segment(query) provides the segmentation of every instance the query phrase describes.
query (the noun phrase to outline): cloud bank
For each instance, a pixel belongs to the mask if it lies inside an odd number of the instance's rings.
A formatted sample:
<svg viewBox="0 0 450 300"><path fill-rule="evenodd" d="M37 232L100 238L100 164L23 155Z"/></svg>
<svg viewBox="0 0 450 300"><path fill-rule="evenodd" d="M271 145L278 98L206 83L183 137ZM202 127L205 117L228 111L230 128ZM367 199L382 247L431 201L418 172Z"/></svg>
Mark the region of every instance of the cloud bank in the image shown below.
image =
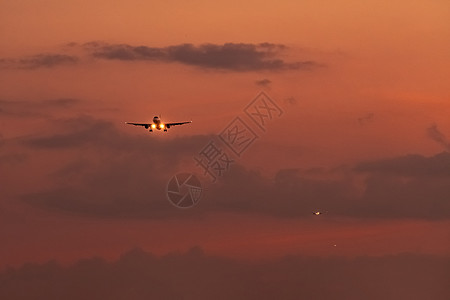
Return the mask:
<svg viewBox="0 0 450 300"><path fill-rule="evenodd" d="M195 165L194 157L215 136L211 135L198 135L159 139L143 135L131 135L119 129L119 125L108 120L85 115L69 118L46 118L46 130L8 140L0 139L1 163L13 174L18 173L15 166L58 159L59 163L45 165L33 169L33 176L51 183L44 188L30 192L26 188L14 192L27 203L40 208L103 217L151 218L155 217L192 216L209 212L219 212L258 213L287 218L300 217L310 217L312 211L322 210L333 216L368 218L421 218L435 220L450 218L450 153L444 152L431 156L409 155L359 163L354 166L336 170L317 170L313 173L299 168L281 169L273 176L269 177L235 163L216 184L209 184L208 177L202 176L203 170ZM198 174L205 187L204 197L195 208L182 212L174 207L166 200L165 187L170 178L178 172L193 172ZM21 122L26 123L26 117L40 116L44 112L57 115L69 108L76 111L82 101L64 98L49 101L12 103L3 101L4 114L15 114L22 108L29 107L29 112Z"/></svg>
<svg viewBox="0 0 450 300"><path fill-rule="evenodd" d="M375 257L361 257L352 259L336 258L321 258L294 256L281 258L274 261L245 262L206 255L200 248L196 247L185 253L174 253L158 258L139 249L132 250L122 255L120 259L114 262L108 262L100 258L84 259L69 267L63 267L54 261L43 264L27 264L17 269L10 269L0 273L0 298L9 300L24 299L87 299L197 299L287 299L315 299L358 300L362 299L409 300L423 299L446 300L450 294L447 280L450 263L449 258L405 254L393 256Z"/></svg>
<svg viewBox="0 0 450 300"><path fill-rule="evenodd" d="M318 209L325 210L336 216L384 218L416 218L437 219L450 218L450 153L444 152L433 156L412 155L368 162L362 162L346 172L351 175L330 179L326 170L313 177L301 169L282 169L272 178L268 178L259 173L234 164L217 183L208 186L204 201L185 215L213 211L232 211L242 213L260 213L283 217L303 217ZM29 151L39 150L49 154L63 151L83 154L84 159L74 159L52 172L53 179L59 183L57 187L38 193L23 195L23 199L31 204L46 208L104 216L150 217L155 216L178 216L179 210L170 206L165 195L165 187L169 179L179 171L179 165L188 162L193 162L193 158L214 136L187 136L164 140L149 139L145 136L131 136L120 132L112 122L84 116L78 118L54 121L62 132L24 137L19 142L21 146ZM363 192L357 192L353 178L365 177ZM203 170L192 165L192 170L183 170L200 174ZM207 184L209 179L200 175L200 179Z"/></svg>

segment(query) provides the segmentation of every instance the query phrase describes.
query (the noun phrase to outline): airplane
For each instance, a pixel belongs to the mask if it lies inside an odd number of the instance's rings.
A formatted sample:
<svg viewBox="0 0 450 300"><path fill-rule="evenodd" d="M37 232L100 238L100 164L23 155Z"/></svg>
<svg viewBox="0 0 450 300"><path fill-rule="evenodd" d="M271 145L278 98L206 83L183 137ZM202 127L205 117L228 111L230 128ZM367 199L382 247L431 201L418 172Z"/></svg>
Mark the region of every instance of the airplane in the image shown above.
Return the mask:
<svg viewBox="0 0 450 300"><path fill-rule="evenodd" d="M313 211L312 214L317 216L320 215L327 213L329 212L327 211Z"/></svg>
<svg viewBox="0 0 450 300"><path fill-rule="evenodd" d="M149 130L149 132L153 132L153 129L162 130L167 133L167 129L168 129L173 126L181 125L185 124L192 123L192 121L182 122L167 123L163 123L158 116L155 116L152 121L152 123L140 123L124 122L127 124L138 126L142 126Z"/></svg>

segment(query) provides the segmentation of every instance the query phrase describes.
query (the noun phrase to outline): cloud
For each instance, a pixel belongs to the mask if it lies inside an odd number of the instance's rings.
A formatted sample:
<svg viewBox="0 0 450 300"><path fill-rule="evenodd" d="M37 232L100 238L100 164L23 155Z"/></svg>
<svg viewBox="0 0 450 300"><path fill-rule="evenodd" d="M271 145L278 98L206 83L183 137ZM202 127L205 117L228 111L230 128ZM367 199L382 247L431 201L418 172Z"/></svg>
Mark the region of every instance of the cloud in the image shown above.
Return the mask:
<svg viewBox="0 0 450 300"><path fill-rule="evenodd" d="M345 207L349 205L348 200L352 193L350 183L342 180L318 179L312 179L299 169L283 169L277 172L274 178L266 178L256 171L248 170L236 164L224 177L220 182L210 187L211 200L203 206L212 210L220 210L268 214L280 217L309 217L314 210L327 208L340 215L339 206Z"/></svg>
<svg viewBox="0 0 450 300"><path fill-rule="evenodd" d="M272 82L271 80L267 79L261 79L263 80L259 80L255 81L255 84L262 87L269 87Z"/></svg>
<svg viewBox="0 0 450 300"><path fill-rule="evenodd" d="M310 69L318 65L315 61L309 61L287 62L279 57L280 52L288 48L283 45L268 43L253 44L245 43L205 44L197 46L190 44L183 44L164 47L133 46L126 44L109 44L98 42L92 42L83 45L83 48L90 52L93 57L111 60L134 61L148 61L175 62L198 67L210 69L237 71L254 71L267 70L271 71L282 70L291 70Z"/></svg>
<svg viewBox="0 0 450 300"><path fill-rule="evenodd" d="M54 187L50 189L23 195L23 200L34 206L49 209L55 209L77 213L101 216L132 217L156 217L160 215L177 215L180 211L172 207L165 197L165 187L168 181L177 171L178 165L184 161L193 161L192 157L212 136L186 136L169 139L159 139L147 136L131 136L120 132L113 122L85 116L69 119L57 119L52 121L60 132L24 137L17 142L24 148L34 154L38 149L44 160L49 159L56 154L68 153L73 159L55 169L45 170L51 177Z"/></svg>
<svg viewBox="0 0 450 300"><path fill-rule="evenodd" d="M94 119L85 115L74 119L59 119L53 120L54 125L62 128L71 129L62 133L26 138L22 140L22 144L28 148L41 149L64 149L76 147L80 147L91 144L94 144L98 146L111 147L114 142L112 139L104 139L109 135L116 135L117 133L114 129L111 122Z"/></svg>
<svg viewBox="0 0 450 300"><path fill-rule="evenodd" d="M299 102L298 101L297 99L293 97L289 97L289 98L284 99L284 103L290 105L295 105Z"/></svg>
<svg viewBox="0 0 450 300"><path fill-rule="evenodd" d="M16 140L22 152L29 155L29 159L47 160L57 156L69 155L72 159L48 169L33 171L48 175L53 187L32 193L23 194L22 199L32 205L47 209L53 209L97 216L140 218L167 217L183 215L190 216L212 211L229 211L243 213L258 213L282 217L310 217L313 210L325 210L335 216L382 218L416 218L437 219L450 218L450 154L445 152L429 157L418 155L410 155L374 161L361 162L352 168L315 172L295 168L279 170L274 177L268 177L235 163L215 184L209 184L209 179L200 167L195 165L194 157L214 136L195 135L160 139L146 135L133 136L119 130L111 121L85 116L66 119L51 119L48 131ZM206 187L205 198L195 208L183 212L171 206L166 197L165 187L172 176L181 171L197 173ZM361 177L366 179L361 187Z"/></svg>
<svg viewBox="0 0 450 300"><path fill-rule="evenodd" d="M259 173L236 166L228 172L220 182L209 188L211 200L201 206L206 209L245 212L256 212L281 217L305 217L310 216L312 211L319 210L327 211L331 216L342 216L362 218L408 218L441 219L450 218L450 154L445 152L431 157L416 155L370 162L363 162L359 164L352 170L338 170L331 176L330 171L324 171L313 176L309 172L298 169L286 169L278 171L273 179L264 177ZM366 177L361 190L361 176Z"/></svg>
<svg viewBox="0 0 450 300"><path fill-rule="evenodd" d="M62 48L62 53L47 53L17 58L0 58L0 69L24 69L31 70L43 68L51 68L64 65L76 65L81 59L85 58L86 52L92 57L99 59L127 61L148 61L168 63L179 63L206 69L243 72L248 71L271 71L294 70L310 70L321 65L317 62L310 60L294 61L290 62L283 59L280 55L288 49L285 45L269 43L261 43L257 44L247 43L204 44L194 45L188 43L163 47L135 46L127 44L110 44L98 41L81 44L75 43L69 43ZM83 49L83 53L71 54L75 51ZM269 82L262 82L267 86Z"/></svg>
<svg viewBox="0 0 450 300"><path fill-rule="evenodd" d="M70 162L51 173L52 181L57 184L54 188L36 193L27 194L22 197L27 203L47 209L53 209L100 216L137 218L178 216L181 212L170 205L166 197L165 187L172 176L180 171L179 165L191 161L191 169L182 170L197 173L203 172L200 168L193 166L193 158L214 136L188 136L171 139L157 140L141 136L133 137L119 132L114 124L107 121L86 117L74 119L54 121L65 131L58 134L45 135L38 137L26 137L20 142L27 150L46 150L50 153L69 151L82 154L84 160L75 160ZM188 216L209 211L235 211L247 213L257 212L285 217L306 216L319 207L334 207L346 197L348 187L345 182L325 180L315 180L303 178L301 172L296 170L279 172L274 181L236 164L218 183L208 188L208 201L184 214ZM208 182L206 177L200 177L204 184Z"/></svg>
<svg viewBox="0 0 450 300"><path fill-rule="evenodd" d="M450 178L450 153L444 152L431 157L427 157L420 155L409 155L375 161L359 163L355 168L357 171L400 176L409 177L422 177L424 176Z"/></svg>
<svg viewBox="0 0 450 300"><path fill-rule="evenodd" d="M169 179L179 171L179 165L187 162L194 163L193 158L214 136L185 136L172 139L156 139L145 136L130 136L120 132L112 122L85 116L76 118L53 120L54 126L49 127L59 129L59 133L44 133L37 136L27 136L18 141L20 145L33 153L37 150L45 150L42 155L52 156L52 152L62 155L63 151L70 151L72 157L84 157L69 162L52 171L46 170L52 176L51 181L57 184L51 189L27 194L22 197L27 203L47 209L57 209L77 213L101 216L132 217L150 217L178 215L180 211L172 207L166 198L165 187ZM212 199L187 214L196 214L208 211L228 210L246 212L258 212L283 216L309 216L311 211L325 205L331 196L334 200L343 198L346 193L343 182L311 180L302 178L300 173L293 172L286 175L281 171L275 181L265 178L260 174L235 165L231 171L217 184L209 188L208 196ZM202 169L193 166L191 172L201 173ZM200 178L205 182L206 178Z"/></svg>
<svg viewBox="0 0 450 300"><path fill-rule="evenodd" d="M2 134L0 134L0 166L11 165L15 165L15 164L23 162L27 157L25 154L21 153L14 152L8 151L8 150L5 146L8 144Z"/></svg>
<svg viewBox="0 0 450 300"><path fill-rule="evenodd" d="M442 132L441 132L436 124L434 124L427 128L427 134L429 138L430 138L442 146L445 150L450 152L450 142Z"/></svg>
<svg viewBox="0 0 450 300"><path fill-rule="evenodd" d="M357 119L359 124L360 125L362 126L369 122L373 121L375 114L371 112L372 113L368 113L361 117L360 117Z"/></svg>
<svg viewBox="0 0 450 300"><path fill-rule="evenodd" d="M3 166L2 167L15 165L23 162L27 159L27 155L23 153L19 153L16 151L11 151L8 146L9 146L7 141L0 132L0 166ZM1 170L5 173L6 173L9 171L5 169ZM6 191L6 189L3 185L2 189Z"/></svg>
<svg viewBox="0 0 450 300"><path fill-rule="evenodd" d="M15 164L20 163L26 160L27 157L28 156L22 153L7 153L9 154L1 155L0 156L0 166Z"/></svg>
<svg viewBox="0 0 450 300"><path fill-rule="evenodd" d="M56 209L89 215L116 217L145 218L195 215L210 211L230 211L242 213L259 213L282 217L308 217L316 209L325 210L335 216L383 218L416 218L437 219L450 218L450 154L443 153L430 157L414 155L357 164L353 170L345 170L349 174L330 179L326 171L312 175L307 171L296 169L282 169L272 178L268 178L259 173L235 164L216 183L209 186L207 177L199 177L207 187L207 201L202 201L194 208L185 213L172 207L166 198L165 187L169 179L179 171L179 165L190 161L213 136L189 136L166 140L149 139L141 136L133 137L119 132L112 123L101 120L83 118L58 122L68 132L39 137L27 137L21 144L30 149L38 149L50 151L75 151L83 154L84 160L74 160L52 173L52 181L58 183L54 188L36 193L23 195L25 202L47 209ZM364 193L359 193L352 179L364 174L366 178ZM202 173L201 168L192 166L189 172Z"/></svg>
<svg viewBox="0 0 450 300"><path fill-rule="evenodd" d="M335 257L327 258L292 256L266 261L247 262L207 255L197 246L184 253L173 253L158 257L139 249L134 249L122 255L117 261L109 262L101 258L94 258L81 260L70 266L64 267L53 261L43 264L28 263L17 269L10 268L0 273L0 298L13 300L20 299L155 299L283 299L334 299L338 300L375 299L397 300L426 299L442 300L447 299L450 292L447 281L450 260L446 257L404 254L394 256L372 257L360 257L351 259Z"/></svg>
<svg viewBox="0 0 450 300"><path fill-rule="evenodd" d="M0 59L0 68L7 69L27 69L32 70L42 68L52 68L57 66L66 65L73 65L80 61L78 57L72 55L60 54L38 54L31 56L24 57L17 59Z"/></svg>
<svg viewBox="0 0 450 300"><path fill-rule="evenodd" d="M350 209L349 213L357 215L370 215L386 217L400 217L421 218L438 219L450 217L450 153L444 152L431 157L426 157L419 155L411 155L371 162L361 163L355 169L361 172L367 172L366 189L361 201Z"/></svg>
<svg viewBox="0 0 450 300"><path fill-rule="evenodd" d="M60 98L56 99L52 99L32 101L20 100L10 101L12 100L0 100L0 116L15 117L15 118L32 117L40 117L44 116L48 117L50 113L60 109L67 109L72 108L82 103L82 101L78 99L70 98Z"/></svg>
<svg viewBox="0 0 450 300"><path fill-rule="evenodd" d="M49 123L62 132L58 133L51 132L22 138L19 142L24 146L30 149L57 150L72 149L83 149L85 146L93 149L106 149L112 154L118 152L128 153L130 152L138 152L142 154L148 153L149 149L155 154L176 157L180 154L196 151L196 147L206 141L209 136L197 135L199 136L185 136L173 139L158 140L142 136L136 137L125 134L119 131L116 124L108 120L100 119L87 115L80 116L71 118L51 119Z"/></svg>

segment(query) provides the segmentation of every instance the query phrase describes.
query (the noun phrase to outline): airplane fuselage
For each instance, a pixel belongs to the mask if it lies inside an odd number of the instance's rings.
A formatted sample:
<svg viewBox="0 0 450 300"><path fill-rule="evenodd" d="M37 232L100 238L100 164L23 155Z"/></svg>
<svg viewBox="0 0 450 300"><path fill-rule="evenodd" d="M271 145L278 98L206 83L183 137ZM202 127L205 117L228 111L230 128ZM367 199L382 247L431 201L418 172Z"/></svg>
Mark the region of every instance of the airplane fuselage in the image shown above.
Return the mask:
<svg viewBox="0 0 450 300"><path fill-rule="evenodd" d="M158 116L155 116L152 121L152 125L151 123L150 128L151 126L150 131L152 131L154 129L167 131L167 129L164 123L162 123L162 122Z"/></svg>

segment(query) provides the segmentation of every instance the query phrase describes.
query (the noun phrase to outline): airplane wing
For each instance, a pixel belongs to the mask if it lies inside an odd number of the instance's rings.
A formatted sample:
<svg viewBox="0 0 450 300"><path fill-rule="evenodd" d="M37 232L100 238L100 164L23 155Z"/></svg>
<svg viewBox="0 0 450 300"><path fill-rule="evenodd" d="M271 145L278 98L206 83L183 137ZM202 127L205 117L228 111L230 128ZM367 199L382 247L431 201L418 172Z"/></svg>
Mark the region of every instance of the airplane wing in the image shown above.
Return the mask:
<svg viewBox="0 0 450 300"><path fill-rule="evenodd" d="M185 124L192 123L192 121L188 121L186 122L182 122L168 123L164 123L167 128L171 128L169 127L173 126L181 125Z"/></svg>
<svg viewBox="0 0 450 300"><path fill-rule="evenodd" d="M138 126L143 126L147 128L151 126L151 124L145 123L139 123L125 122L126 124Z"/></svg>

